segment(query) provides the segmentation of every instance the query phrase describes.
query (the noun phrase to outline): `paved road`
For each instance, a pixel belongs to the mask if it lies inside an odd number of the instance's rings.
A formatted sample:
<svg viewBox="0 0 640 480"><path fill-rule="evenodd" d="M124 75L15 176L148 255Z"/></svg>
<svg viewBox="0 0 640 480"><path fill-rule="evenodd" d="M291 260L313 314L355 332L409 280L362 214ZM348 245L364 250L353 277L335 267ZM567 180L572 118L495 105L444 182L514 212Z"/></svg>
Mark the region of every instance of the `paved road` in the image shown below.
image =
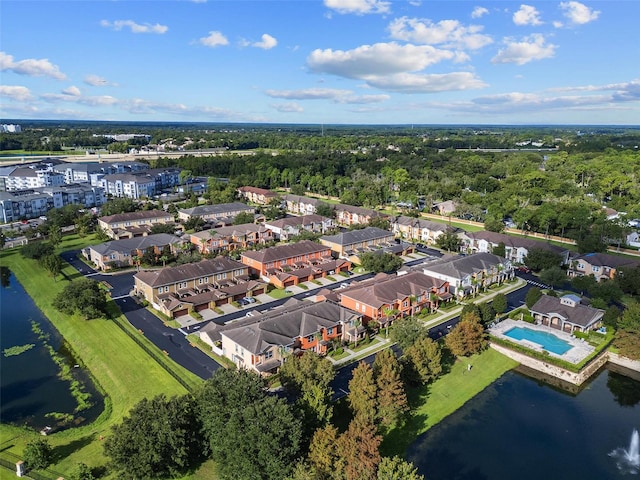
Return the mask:
<svg viewBox="0 0 640 480"><path fill-rule="evenodd" d="M160 349L166 352L174 361L203 379L207 379L221 366L198 348L192 347L181 332L175 329L167 327L155 316L129 297L115 300L122 312L133 326L144 333L144 335Z"/></svg>

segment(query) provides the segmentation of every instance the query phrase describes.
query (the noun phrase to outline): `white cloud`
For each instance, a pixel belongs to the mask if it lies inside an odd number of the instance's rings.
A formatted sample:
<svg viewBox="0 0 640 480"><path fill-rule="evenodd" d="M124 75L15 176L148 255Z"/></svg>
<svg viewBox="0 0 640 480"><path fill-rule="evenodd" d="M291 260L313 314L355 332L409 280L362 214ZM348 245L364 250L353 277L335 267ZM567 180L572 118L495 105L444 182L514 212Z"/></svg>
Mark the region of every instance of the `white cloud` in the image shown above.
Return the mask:
<svg viewBox="0 0 640 480"><path fill-rule="evenodd" d="M619 101L635 101L640 100L640 78L628 82L598 85L559 87L548 89L551 92L601 92L612 91L612 98Z"/></svg>
<svg viewBox="0 0 640 480"><path fill-rule="evenodd" d="M148 23L140 24L130 20L117 20L113 22L107 20L103 20L99 23L103 27L112 29L115 31L119 31L125 28L129 28L132 33L144 33L163 34L168 31L168 26L157 24L153 25Z"/></svg>
<svg viewBox="0 0 640 480"><path fill-rule="evenodd" d="M265 94L273 98L280 98L294 100L330 100L335 103L346 104L367 104L385 102L391 98L387 95L355 95L351 90L335 89L311 88L310 89L288 90L266 90Z"/></svg>
<svg viewBox="0 0 640 480"><path fill-rule="evenodd" d="M110 96L87 96L77 95L64 92L60 94L53 94L49 93L40 95L40 98L50 103L67 102L90 106L112 106L120 103L117 98Z"/></svg>
<svg viewBox="0 0 640 480"><path fill-rule="evenodd" d="M347 51L327 49L323 50L318 49L313 51L307 59L307 64L314 72L328 73L347 78L358 79L365 79L382 75L390 75L410 71L418 71L444 60L454 59L456 55L451 51L437 49L428 45L402 45L393 42L366 45Z"/></svg>
<svg viewBox="0 0 640 480"><path fill-rule="evenodd" d="M445 20L435 23L428 19L418 19L405 17L401 17L392 21L388 27L391 37L395 39L423 44L434 45L441 45L448 48L464 48L474 50L481 48L493 42L490 36L481 34L483 27L477 25L465 26L456 20Z"/></svg>
<svg viewBox="0 0 640 480"><path fill-rule="evenodd" d="M67 88L62 90L62 94L73 96L77 96L77 97L81 96L81 92L79 88L75 86L71 86Z"/></svg>
<svg viewBox="0 0 640 480"><path fill-rule="evenodd" d="M542 23L540 19L540 13L535 7L523 4L519 7L521 8L513 14L513 22L517 25L522 25L520 26L529 25L539 25Z"/></svg>
<svg viewBox="0 0 640 480"><path fill-rule="evenodd" d="M97 75L91 74L84 76L84 83L88 85L95 86L117 86L117 84L109 82L109 81L104 78Z"/></svg>
<svg viewBox="0 0 640 480"><path fill-rule="evenodd" d="M208 37L203 37L199 39L199 43L208 47L214 47L228 45L229 43L228 39L219 31L210 31Z"/></svg>
<svg viewBox="0 0 640 480"><path fill-rule="evenodd" d="M0 71L12 71L17 74L38 77L47 76L59 80L63 80L68 77L60 71L58 66L53 64L47 59L26 59L15 62L12 55L7 54L4 52L0 52Z"/></svg>
<svg viewBox="0 0 640 480"><path fill-rule="evenodd" d="M505 39L506 48L499 50L498 54L491 59L491 62L495 64L506 63L514 63L518 65L523 65L531 61L554 57L556 45L550 44L546 44L544 36L540 34L534 34L525 38L520 42L514 41L510 39Z"/></svg>
<svg viewBox="0 0 640 480"><path fill-rule="evenodd" d="M205 106L192 107L182 104L169 104L165 103L148 101L143 99L132 99L122 103L123 108L131 114L141 115L175 114L190 118L196 117L208 119L212 121L215 120L257 122L264 122L268 120L265 117L257 115L249 115L222 108Z"/></svg>
<svg viewBox="0 0 640 480"><path fill-rule="evenodd" d="M571 1L567 2L561 2L559 6L563 11L564 16L573 24L585 24L595 20L599 17L600 11L596 11L577 1Z"/></svg>
<svg viewBox="0 0 640 480"><path fill-rule="evenodd" d="M486 8L478 6L476 6L472 12L471 15L472 18L480 18L485 15L489 13L489 10Z"/></svg>
<svg viewBox="0 0 640 480"><path fill-rule="evenodd" d="M266 90L265 94L271 97L296 100L307 100L328 99L333 100L352 94L352 91L348 90L334 89L310 88L311 89L287 90Z"/></svg>
<svg viewBox="0 0 640 480"><path fill-rule="evenodd" d="M267 50L274 48L278 44L277 39L270 35L265 33L261 37L261 41L248 44L251 45L250 46Z"/></svg>
<svg viewBox="0 0 640 480"><path fill-rule="evenodd" d="M470 72L453 72L444 74L422 74L402 73L393 75L376 77L368 80L368 84L379 89L401 93L413 94L432 93L450 91L457 91L475 89L486 87L487 85Z"/></svg>
<svg viewBox="0 0 640 480"><path fill-rule="evenodd" d="M0 85L0 96L5 97L11 100L16 101L24 102L32 100L32 96L30 91L27 87L21 86L14 86Z"/></svg>
<svg viewBox="0 0 640 480"><path fill-rule="evenodd" d="M283 113L302 113L304 110L301 106L295 103L288 103L284 104L274 104L270 106L273 108L277 111Z"/></svg>
<svg viewBox="0 0 640 480"><path fill-rule="evenodd" d="M328 8L336 11L341 14L356 14L360 15L367 14L380 14L389 13L391 2L379 0L324 0L324 5Z"/></svg>

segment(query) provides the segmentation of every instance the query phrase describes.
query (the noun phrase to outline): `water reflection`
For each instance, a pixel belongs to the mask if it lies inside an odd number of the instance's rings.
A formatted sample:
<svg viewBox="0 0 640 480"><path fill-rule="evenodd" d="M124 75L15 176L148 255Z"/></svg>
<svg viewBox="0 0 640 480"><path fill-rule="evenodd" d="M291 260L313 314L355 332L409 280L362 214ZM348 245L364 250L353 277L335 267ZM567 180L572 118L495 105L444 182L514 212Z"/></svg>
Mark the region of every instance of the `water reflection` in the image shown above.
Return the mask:
<svg viewBox="0 0 640 480"><path fill-rule="evenodd" d="M93 407L77 412L78 403L70 392L70 382L58 378L61 370L53 361L52 354L60 358L63 364L73 367L75 363L59 334L37 307L7 267L0 267L0 302L2 306L0 310L0 350L2 354L0 365L0 387L2 391L0 407L1 422L27 426L39 430L49 425L57 429L80 425L95 420L105 406L85 370L71 368L71 377L82 385L82 389L90 394ZM31 325L33 321L37 325L38 334Z"/></svg>

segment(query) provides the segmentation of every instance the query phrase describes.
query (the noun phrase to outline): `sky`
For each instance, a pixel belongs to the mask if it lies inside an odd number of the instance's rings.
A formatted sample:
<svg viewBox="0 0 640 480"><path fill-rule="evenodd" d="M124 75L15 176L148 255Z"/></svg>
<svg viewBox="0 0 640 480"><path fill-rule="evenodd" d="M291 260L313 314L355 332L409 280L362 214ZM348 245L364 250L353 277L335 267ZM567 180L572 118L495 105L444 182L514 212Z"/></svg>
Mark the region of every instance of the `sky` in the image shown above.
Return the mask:
<svg viewBox="0 0 640 480"><path fill-rule="evenodd" d="M82 0L64 1L2 0L0 7L0 119L44 119L124 121L278 123L307 124L511 124L640 125L640 1L536 1L328 0Z"/></svg>

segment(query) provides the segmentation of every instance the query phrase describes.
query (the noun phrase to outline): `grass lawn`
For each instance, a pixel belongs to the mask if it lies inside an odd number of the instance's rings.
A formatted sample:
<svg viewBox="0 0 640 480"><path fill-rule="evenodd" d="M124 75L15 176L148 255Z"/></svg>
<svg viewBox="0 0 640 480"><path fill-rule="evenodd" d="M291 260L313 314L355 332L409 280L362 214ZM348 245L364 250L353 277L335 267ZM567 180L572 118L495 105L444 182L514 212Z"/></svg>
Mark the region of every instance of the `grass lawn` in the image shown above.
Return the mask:
<svg viewBox="0 0 640 480"><path fill-rule="evenodd" d="M151 398L162 393L168 396L185 394L186 390L111 320L97 319L87 321L78 316L65 315L52 308L51 302L67 283L60 275L56 283L36 261L22 258L17 248L0 253L0 265L9 267L40 309L69 343L75 354L91 373L97 386L105 395L105 411L93 424L52 434L48 439L58 459L51 469L67 475L76 468L77 463L81 461L92 467L103 466L107 460L103 455L100 435L108 436L112 425L119 423L134 405L143 398ZM0 424L0 449L19 456L27 442L40 437L39 433ZM59 251L78 248L91 242L74 236L66 237ZM190 385L196 385L202 381L190 372L171 362L173 371L178 371L181 377ZM63 272L67 278L79 278L77 272L66 263Z"/></svg>
<svg viewBox="0 0 640 480"><path fill-rule="evenodd" d="M272 298L277 299L281 299L287 297L291 295L290 293L285 293L286 289L281 289L277 288L268 293Z"/></svg>
<svg viewBox="0 0 640 480"><path fill-rule="evenodd" d="M382 455L399 455L404 456L406 448L420 435L455 411L505 373L516 366L516 362L490 348L480 354L457 360L449 372L438 379L432 384L419 388L407 390L411 411L410 417L403 426L393 428L385 437L381 446ZM472 369L468 372L468 364L472 364Z"/></svg>

